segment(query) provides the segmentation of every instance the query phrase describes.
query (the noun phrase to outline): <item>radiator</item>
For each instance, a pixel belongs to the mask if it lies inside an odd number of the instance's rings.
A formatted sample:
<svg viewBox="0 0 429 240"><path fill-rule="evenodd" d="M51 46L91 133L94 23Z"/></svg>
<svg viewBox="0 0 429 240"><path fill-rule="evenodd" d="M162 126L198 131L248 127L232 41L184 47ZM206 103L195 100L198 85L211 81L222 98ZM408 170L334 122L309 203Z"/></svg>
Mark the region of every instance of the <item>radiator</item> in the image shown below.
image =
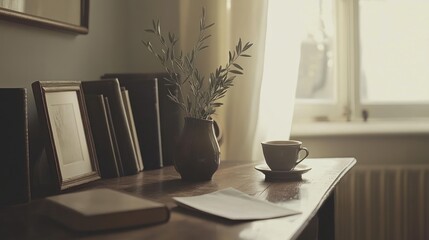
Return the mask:
<svg viewBox="0 0 429 240"><path fill-rule="evenodd" d="M372 239L381 240L400 240L429 239L429 165L411 165L377 166L370 165L366 166L356 166L342 181L338 186L335 193L336 197L335 207L336 209L336 239L343 240L368 240Z"/></svg>

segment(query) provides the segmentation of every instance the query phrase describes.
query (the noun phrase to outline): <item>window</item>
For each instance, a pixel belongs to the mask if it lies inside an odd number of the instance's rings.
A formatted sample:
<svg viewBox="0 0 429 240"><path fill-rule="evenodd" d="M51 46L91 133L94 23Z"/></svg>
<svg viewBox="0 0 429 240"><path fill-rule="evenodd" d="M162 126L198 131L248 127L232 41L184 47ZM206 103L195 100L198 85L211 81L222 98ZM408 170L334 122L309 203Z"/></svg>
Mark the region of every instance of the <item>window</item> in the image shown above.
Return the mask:
<svg viewBox="0 0 429 240"><path fill-rule="evenodd" d="M304 11L307 32L301 43L301 57L296 96L295 119L306 119L333 120L357 118L361 118L364 111L372 118L406 118L429 117L429 29L427 25L429 21L429 0L321 0L307 4Z"/></svg>

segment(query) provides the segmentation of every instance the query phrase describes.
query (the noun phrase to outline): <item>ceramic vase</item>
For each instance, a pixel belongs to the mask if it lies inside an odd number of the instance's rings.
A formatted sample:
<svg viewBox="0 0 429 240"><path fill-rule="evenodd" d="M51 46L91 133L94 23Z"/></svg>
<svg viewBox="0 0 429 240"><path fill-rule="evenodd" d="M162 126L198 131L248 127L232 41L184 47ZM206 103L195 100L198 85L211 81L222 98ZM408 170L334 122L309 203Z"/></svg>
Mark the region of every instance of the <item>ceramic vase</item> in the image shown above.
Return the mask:
<svg viewBox="0 0 429 240"><path fill-rule="evenodd" d="M175 169L181 176L182 180L195 181L209 181L218 168L220 161L220 149L215 134L213 126L213 120L206 120L186 117L184 127L178 141L177 152L174 162Z"/></svg>

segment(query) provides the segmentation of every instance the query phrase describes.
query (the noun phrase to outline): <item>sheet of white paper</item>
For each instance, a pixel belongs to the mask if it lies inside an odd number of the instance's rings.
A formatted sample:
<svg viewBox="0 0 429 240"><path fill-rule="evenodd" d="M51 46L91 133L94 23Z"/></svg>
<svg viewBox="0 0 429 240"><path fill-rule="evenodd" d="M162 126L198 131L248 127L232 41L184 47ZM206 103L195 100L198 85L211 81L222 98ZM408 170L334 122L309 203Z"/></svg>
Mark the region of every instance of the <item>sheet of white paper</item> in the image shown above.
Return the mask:
<svg viewBox="0 0 429 240"><path fill-rule="evenodd" d="M301 213L296 211L281 207L267 201L254 198L233 188L229 188L207 194L189 197L172 197L177 202L179 206L183 206L188 207L214 215L232 220L254 220L274 218L292 215Z"/></svg>

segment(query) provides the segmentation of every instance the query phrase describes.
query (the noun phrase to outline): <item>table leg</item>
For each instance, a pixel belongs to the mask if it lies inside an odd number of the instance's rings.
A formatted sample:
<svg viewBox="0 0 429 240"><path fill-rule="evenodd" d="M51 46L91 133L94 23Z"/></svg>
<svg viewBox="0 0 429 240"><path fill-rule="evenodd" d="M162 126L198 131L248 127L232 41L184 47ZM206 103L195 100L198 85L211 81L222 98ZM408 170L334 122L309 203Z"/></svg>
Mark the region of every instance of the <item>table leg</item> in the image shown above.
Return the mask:
<svg viewBox="0 0 429 240"><path fill-rule="evenodd" d="M334 192L332 192L318 212L319 220L319 240L334 240L335 238L335 197Z"/></svg>

